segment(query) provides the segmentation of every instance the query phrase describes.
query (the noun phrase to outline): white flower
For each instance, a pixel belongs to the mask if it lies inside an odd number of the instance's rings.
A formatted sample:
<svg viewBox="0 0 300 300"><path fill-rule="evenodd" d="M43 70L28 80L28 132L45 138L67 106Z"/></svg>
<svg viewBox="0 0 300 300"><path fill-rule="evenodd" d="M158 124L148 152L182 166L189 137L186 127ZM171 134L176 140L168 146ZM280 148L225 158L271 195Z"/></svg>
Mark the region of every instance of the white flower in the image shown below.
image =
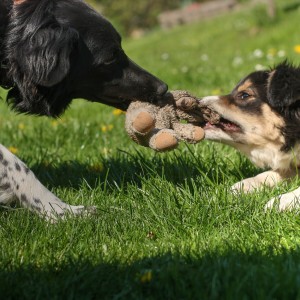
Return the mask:
<svg viewBox="0 0 300 300"><path fill-rule="evenodd" d="M263 51L259 49L255 49L253 53L253 56L257 58L262 58L264 55Z"/></svg>
<svg viewBox="0 0 300 300"><path fill-rule="evenodd" d="M277 54L279 58L280 57L281 58L286 56L286 52L283 50L279 50Z"/></svg>
<svg viewBox="0 0 300 300"><path fill-rule="evenodd" d="M209 58L207 54L203 54L202 56L201 54L201 60L204 61L208 61Z"/></svg>
<svg viewBox="0 0 300 300"><path fill-rule="evenodd" d="M260 64L256 64L255 66L255 70L258 71L266 70L267 68L264 66Z"/></svg>
<svg viewBox="0 0 300 300"><path fill-rule="evenodd" d="M235 66L241 65L243 63L243 59L240 57L238 56L234 58L232 64Z"/></svg>
<svg viewBox="0 0 300 300"><path fill-rule="evenodd" d="M164 60L168 60L169 58L169 54L168 53L164 53L161 55L161 59Z"/></svg>
<svg viewBox="0 0 300 300"><path fill-rule="evenodd" d="M183 66L181 69L182 74L183 73L187 73L189 70L190 69L186 66Z"/></svg>

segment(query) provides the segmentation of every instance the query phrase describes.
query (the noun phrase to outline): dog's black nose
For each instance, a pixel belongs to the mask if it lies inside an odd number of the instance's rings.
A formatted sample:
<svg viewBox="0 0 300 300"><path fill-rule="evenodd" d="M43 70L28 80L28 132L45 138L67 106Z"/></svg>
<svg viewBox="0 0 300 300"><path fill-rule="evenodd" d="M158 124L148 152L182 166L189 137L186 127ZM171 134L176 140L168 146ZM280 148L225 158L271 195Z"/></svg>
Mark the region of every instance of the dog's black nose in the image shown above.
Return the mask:
<svg viewBox="0 0 300 300"><path fill-rule="evenodd" d="M157 92L156 90L158 96L160 97L165 95L168 90L168 85L163 82L161 82L157 88Z"/></svg>

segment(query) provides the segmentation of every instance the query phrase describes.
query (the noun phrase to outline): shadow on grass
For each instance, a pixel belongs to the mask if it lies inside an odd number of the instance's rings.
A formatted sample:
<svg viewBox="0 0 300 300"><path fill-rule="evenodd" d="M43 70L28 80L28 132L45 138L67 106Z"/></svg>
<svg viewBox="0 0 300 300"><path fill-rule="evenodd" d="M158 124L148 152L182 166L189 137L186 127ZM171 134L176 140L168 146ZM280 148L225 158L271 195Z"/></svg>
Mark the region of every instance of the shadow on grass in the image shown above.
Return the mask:
<svg viewBox="0 0 300 300"><path fill-rule="evenodd" d="M160 177L165 180L177 184L188 184L190 179L201 176L206 178L208 182L216 184L227 182L229 177L233 178L233 182L255 175L257 171L248 161L242 160L238 167L228 165L228 161L216 160L215 156L209 160L198 157L188 152L182 153L178 152L169 156L165 155L155 155L151 157L146 156L138 152L133 155L121 151L118 156L110 159L99 159L99 162L95 164L84 164L74 161L67 161L56 166L41 163L32 167L33 171L42 182L51 187L71 187L79 190L84 180L91 188L97 187L105 182L105 186L113 189L117 185L125 189L128 183L141 186L142 181L155 177Z"/></svg>
<svg viewBox="0 0 300 300"><path fill-rule="evenodd" d="M159 256L142 259L131 264L123 265L117 262L93 264L88 261L69 262L62 265L45 266L41 268L36 266L26 265L17 269L9 270L9 265L0 271L0 293L3 299L297 299L300 293L299 268L300 250L295 250L280 254L255 252L247 254L235 251L229 251L223 254L215 253L207 254L197 258L195 253L192 257L184 257L177 255L166 254Z"/></svg>

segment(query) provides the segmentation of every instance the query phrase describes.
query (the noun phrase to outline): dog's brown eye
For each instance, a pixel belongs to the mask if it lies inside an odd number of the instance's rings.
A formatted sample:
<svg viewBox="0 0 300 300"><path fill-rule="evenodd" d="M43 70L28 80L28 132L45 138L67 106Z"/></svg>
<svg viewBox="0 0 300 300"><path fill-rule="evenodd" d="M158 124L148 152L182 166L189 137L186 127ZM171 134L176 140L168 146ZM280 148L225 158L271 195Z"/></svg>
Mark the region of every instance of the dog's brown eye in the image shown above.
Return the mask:
<svg viewBox="0 0 300 300"><path fill-rule="evenodd" d="M247 93L246 92L242 92L240 96L241 99L244 100L248 98L249 97L251 96Z"/></svg>

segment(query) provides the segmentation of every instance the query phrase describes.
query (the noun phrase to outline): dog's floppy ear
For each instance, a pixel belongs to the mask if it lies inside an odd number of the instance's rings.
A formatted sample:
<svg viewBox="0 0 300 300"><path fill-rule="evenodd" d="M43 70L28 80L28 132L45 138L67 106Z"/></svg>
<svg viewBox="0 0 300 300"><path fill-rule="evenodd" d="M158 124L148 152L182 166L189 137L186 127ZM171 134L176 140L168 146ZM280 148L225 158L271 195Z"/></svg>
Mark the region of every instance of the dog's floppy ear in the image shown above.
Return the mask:
<svg viewBox="0 0 300 300"><path fill-rule="evenodd" d="M27 42L23 44L24 49L22 51L24 55L20 62L20 66L23 72L37 84L48 87L52 86L62 81L68 73L70 68L70 55L74 45L77 35L75 31L71 29L62 28L56 24L52 24L48 27L42 28L35 32L33 36L27 39Z"/></svg>
<svg viewBox="0 0 300 300"><path fill-rule="evenodd" d="M269 104L274 107L288 107L293 106L296 102L300 101L300 68L296 68L285 61L279 65L272 71L270 72L270 76L267 89Z"/></svg>
<svg viewBox="0 0 300 300"><path fill-rule="evenodd" d="M40 0L42 1L25 1L13 7L12 24L9 32L7 57L12 67L12 75L16 81L23 80L31 81L38 85L50 87L62 81L68 73L70 68L70 55L79 37L78 32L74 29L69 27L65 27L58 23L53 14L54 3L51 1ZM19 73L23 75L19 79L14 77Z"/></svg>

